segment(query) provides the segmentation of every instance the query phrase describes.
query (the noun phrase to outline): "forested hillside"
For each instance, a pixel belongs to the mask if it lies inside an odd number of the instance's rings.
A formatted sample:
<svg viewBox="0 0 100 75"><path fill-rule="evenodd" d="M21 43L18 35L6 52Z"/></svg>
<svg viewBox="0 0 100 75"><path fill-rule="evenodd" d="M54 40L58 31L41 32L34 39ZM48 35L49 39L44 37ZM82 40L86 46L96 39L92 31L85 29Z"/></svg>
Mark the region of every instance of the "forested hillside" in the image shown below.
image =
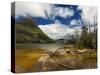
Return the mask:
<svg viewBox="0 0 100 75"><path fill-rule="evenodd" d="M53 40L48 37L48 36L43 33L43 31L41 31L41 29L37 26L35 21L34 21L32 17L27 17L20 19L20 20L15 22L16 38L16 42L19 43L48 43L55 42Z"/></svg>

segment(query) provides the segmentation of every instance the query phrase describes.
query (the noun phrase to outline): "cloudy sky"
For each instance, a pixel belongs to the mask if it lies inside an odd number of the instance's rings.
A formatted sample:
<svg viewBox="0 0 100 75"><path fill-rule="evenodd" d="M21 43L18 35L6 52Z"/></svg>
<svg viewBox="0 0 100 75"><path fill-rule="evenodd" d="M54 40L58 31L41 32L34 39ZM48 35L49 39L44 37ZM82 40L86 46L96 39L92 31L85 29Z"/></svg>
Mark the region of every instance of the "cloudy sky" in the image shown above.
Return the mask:
<svg viewBox="0 0 100 75"><path fill-rule="evenodd" d="M48 4L34 3L22 2L18 2L14 5L16 5L15 12L15 13L17 20L19 16L27 16L27 14L31 15L36 21L37 24L40 29L51 38L54 39L59 39L63 37L68 34L72 34L70 35L74 34L75 30L79 30L79 32L84 22L87 23L91 24L92 25L94 24L94 20L95 16L97 18L97 7L93 6L85 6L69 5L64 5L58 4L60 5L54 4ZM95 20L97 21L97 19Z"/></svg>

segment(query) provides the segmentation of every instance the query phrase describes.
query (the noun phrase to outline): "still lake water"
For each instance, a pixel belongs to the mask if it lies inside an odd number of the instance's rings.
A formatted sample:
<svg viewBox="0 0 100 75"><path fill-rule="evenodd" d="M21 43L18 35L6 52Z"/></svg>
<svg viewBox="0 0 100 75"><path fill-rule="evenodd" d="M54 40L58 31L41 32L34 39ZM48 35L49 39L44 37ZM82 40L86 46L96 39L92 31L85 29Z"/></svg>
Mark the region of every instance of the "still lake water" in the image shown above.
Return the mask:
<svg viewBox="0 0 100 75"><path fill-rule="evenodd" d="M28 48L33 49L37 49L38 48L51 51L55 51L57 49L64 46L63 45L63 44L58 43L54 43L50 44L52 43L48 44L38 44L34 43L36 44L17 44L16 47L19 48L26 48L27 49Z"/></svg>

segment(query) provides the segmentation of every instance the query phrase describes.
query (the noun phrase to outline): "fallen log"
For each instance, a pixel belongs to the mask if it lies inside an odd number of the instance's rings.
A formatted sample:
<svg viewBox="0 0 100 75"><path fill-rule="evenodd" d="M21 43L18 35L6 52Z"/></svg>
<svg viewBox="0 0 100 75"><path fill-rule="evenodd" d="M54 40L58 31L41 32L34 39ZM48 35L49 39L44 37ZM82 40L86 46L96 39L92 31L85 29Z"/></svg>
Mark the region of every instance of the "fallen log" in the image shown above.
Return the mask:
<svg viewBox="0 0 100 75"><path fill-rule="evenodd" d="M55 63L66 68L71 70L72 68L64 64L60 63L57 62L55 58L51 58L54 60L54 64Z"/></svg>

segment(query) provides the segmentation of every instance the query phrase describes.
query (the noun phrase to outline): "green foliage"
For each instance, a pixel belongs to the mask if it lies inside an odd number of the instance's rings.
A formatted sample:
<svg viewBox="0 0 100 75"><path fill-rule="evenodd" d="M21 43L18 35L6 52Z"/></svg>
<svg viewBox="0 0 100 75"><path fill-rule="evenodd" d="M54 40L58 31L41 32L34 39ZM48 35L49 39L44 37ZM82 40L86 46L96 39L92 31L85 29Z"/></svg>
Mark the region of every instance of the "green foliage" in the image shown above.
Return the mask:
<svg viewBox="0 0 100 75"><path fill-rule="evenodd" d="M92 32L88 32L88 29L87 28L83 28L82 31L81 35L76 43L77 43L77 47L80 48L96 48L96 36L97 38L96 33Z"/></svg>
<svg viewBox="0 0 100 75"><path fill-rule="evenodd" d="M87 29L88 28L83 28L82 31L81 35L79 39L79 45L78 46L84 47L88 47L89 41L89 35Z"/></svg>
<svg viewBox="0 0 100 75"><path fill-rule="evenodd" d="M15 24L16 30L15 28L16 32L16 42L19 43L46 43L55 42L53 40L49 38L46 34L42 33L44 32L40 30L42 29L38 29L40 28L38 27L33 19L34 18L28 17L27 17L23 19L19 22L16 22Z"/></svg>

